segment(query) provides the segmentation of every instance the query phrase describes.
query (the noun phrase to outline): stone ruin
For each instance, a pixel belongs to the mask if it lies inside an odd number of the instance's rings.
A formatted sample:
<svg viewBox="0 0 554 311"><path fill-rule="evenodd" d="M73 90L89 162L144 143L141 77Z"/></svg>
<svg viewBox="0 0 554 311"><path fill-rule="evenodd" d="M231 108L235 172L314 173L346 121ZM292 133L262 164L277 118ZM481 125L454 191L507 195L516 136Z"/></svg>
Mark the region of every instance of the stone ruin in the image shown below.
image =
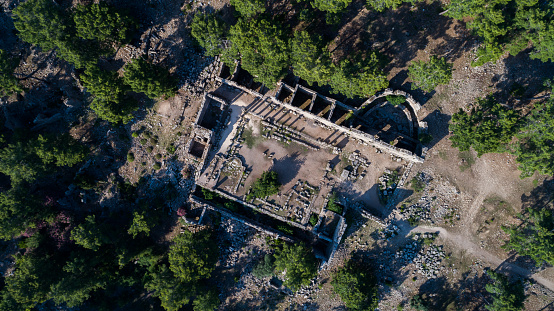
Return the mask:
<svg viewBox="0 0 554 311"><path fill-rule="evenodd" d="M202 170L208 157L208 154L212 145L217 142L219 131L224 127L225 121L222 121L228 107L226 101L211 94L206 94L195 122L193 125L193 132L190 140L186 146L186 150L193 160L193 164L197 164L198 168L196 171L197 177L198 177Z"/></svg>
<svg viewBox="0 0 554 311"><path fill-rule="evenodd" d="M330 130L337 130L357 140L364 145L371 145L394 156L411 162L422 163L426 154L427 148L420 146L418 139L420 134L427 132L427 124L419 120L417 114L421 106L411 95L403 91L387 89L369 98L358 108L351 107L334 99L325 96L298 84L292 87L283 82L279 82L276 96L263 95L258 89L252 89L237 82L237 77L241 71L238 67L229 80L221 76L217 78L224 84L241 90L259 98L272 101L275 105L286 108L293 113L314 120L315 124ZM403 106L402 111L409 123L399 127L407 132L406 134L396 133L398 138L391 141L383 141L382 132L386 132L393 126L389 124L380 129L373 128L368 124L355 124L346 126L350 121L362 119L377 108L377 99L390 95L406 97L406 102ZM401 145L410 146L407 150Z"/></svg>

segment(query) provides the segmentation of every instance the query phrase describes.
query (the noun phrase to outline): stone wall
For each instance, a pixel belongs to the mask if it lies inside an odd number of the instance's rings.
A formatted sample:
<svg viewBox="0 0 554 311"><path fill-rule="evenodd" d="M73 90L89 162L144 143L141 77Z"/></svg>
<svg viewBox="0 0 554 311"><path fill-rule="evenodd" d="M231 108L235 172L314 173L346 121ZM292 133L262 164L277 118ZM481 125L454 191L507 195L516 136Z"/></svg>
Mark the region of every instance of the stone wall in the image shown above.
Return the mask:
<svg viewBox="0 0 554 311"><path fill-rule="evenodd" d="M278 231L271 228L267 228L264 226L251 220L249 220L243 217L228 210L221 208L191 194L191 201L195 203L205 205L207 209L215 211L220 213L226 217L232 219L248 226L257 230L265 233L276 238L279 238L288 242L293 242L294 240L293 238Z"/></svg>

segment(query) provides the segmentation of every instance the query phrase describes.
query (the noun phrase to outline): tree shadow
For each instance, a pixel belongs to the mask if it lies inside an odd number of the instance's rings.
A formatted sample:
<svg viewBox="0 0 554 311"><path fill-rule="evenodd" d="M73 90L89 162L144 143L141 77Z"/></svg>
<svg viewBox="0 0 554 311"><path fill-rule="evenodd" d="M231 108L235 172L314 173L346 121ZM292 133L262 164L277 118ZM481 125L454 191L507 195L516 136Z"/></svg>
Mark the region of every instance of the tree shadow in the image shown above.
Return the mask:
<svg viewBox="0 0 554 311"><path fill-rule="evenodd" d="M427 147L431 148L434 146L449 134L449 121L451 120L451 116L443 113L437 109L432 112L425 117L422 121L426 122L428 126L428 132L433 138L431 142L426 145Z"/></svg>
<svg viewBox="0 0 554 311"><path fill-rule="evenodd" d="M284 185L294 180L297 175L300 168L305 161L305 157L301 157L301 153L295 152L279 159L275 159L271 168L269 169L272 171L277 171L278 175L279 182Z"/></svg>
<svg viewBox="0 0 554 311"><path fill-rule="evenodd" d="M444 275L440 277L435 279L429 279L422 284L419 288L418 294L422 299L423 303L428 310L457 310L450 305L455 305L456 292L455 288L451 287L453 286Z"/></svg>
<svg viewBox="0 0 554 311"><path fill-rule="evenodd" d="M529 208L539 210L548 207L552 208L552 204L554 201L554 178L549 178L540 185L534 188L528 195L524 193L521 197L522 205L522 210L524 211Z"/></svg>
<svg viewBox="0 0 554 311"><path fill-rule="evenodd" d="M511 98L515 98L515 107L528 103L527 98L531 98L544 90L543 85L543 81L554 77L554 62L543 62L539 60L530 58L527 53L522 52L515 56L508 56L502 60L505 67L505 72L501 74L495 75L492 79L495 88L494 97L501 101L506 101ZM523 87L521 94L516 94L518 87Z"/></svg>

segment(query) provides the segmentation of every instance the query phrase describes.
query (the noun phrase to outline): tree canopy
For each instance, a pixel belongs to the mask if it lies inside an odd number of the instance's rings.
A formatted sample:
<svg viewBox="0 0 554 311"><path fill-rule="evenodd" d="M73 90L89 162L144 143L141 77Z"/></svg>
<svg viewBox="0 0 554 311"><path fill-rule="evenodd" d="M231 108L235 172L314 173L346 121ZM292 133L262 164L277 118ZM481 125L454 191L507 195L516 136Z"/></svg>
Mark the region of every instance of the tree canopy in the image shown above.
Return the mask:
<svg viewBox="0 0 554 311"><path fill-rule="evenodd" d="M0 239L5 240L9 240L21 234L28 228L35 225L36 222L44 219L50 215L51 211L48 206L41 206L41 205L37 198L24 188L20 186L17 186L9 190L0 193Z"/></svg>
<svg viewBox="0 0 554 311"><path fill-rule="evenodd" d="M133 19L127 15L117 11L116 9L107 5L103 1L102 3L87 5L88 6L80 5L76 6L74 10L73 18L78 36L85 39L113 42L118 42L125 43L129 38L131 29L134 27L135 23Z"/></svg>
<svg viewBox="0 0 554 311"><path fill-rule="evenodd" d="M13 10L14 26L18 30L20 38L24 41L38 46L45 50L50 50L56 48L66 40L69 34L68 30L69 26L66 17L62 9L54 4L51 0L28 0L18 6Z"/></svg>
<svg viewBox="0 0 554 311"><path fill-rule="evenodd" d="M229 39L232 43L229 53L236 58L240 58L242 67L254 76L254 80L262 83L272 88L285 74L289 63L289 47L285 32L282 27L265 19L259 18L250 20L244 19L239 19L237 23L231 27Z"/></svg>
<svg viewBox="0 0 554 311"><path fill-rule="evenodd" d="M486 291L490 293L493 301L485 306L486 309L492 311L516 311L525 309L523 303L525 299L524 289L521 281L510 283L507 277L500 273L491 270L487 270L487 275L491 278L492 282L485 285Z"/></svg>
<svg viewBox="0 0 554 311"><path fill-rule="evenodd" d="M0 49L0 95L3 96L10 95L16 92L22 92L23 89L19 83L18 79L16 79L13 73L18 64L13 60L9 57L8 53Z"/></svg>
<svg viewBox="0 0 554 311"><path fill-rule="evenodd" d="M378 91L387 87L389 83L385 74L380 68L379 60L376 53L373 52L363 63L353 62L349 60L342 61L339 65L332 65L332 72L329 83L334 93L340 93L349 97L368 97L373 95Z"/></svg>
<svg viewBox="0 0 554 311"><path fill-rule="evenodd" d="M173 77L171 77L168 70L158 65L155 65L141 58L135 59L125 65L124 70L123 80L134 92L143 93L147 96L153 99L163 96L173 96L176 90L176 82Z"/></svg>
<svg viewBox="0 0 554 311"><path fill-rule="evenodd" d="M83 84L86 88L94 97L90 107L99 117L112 123L127 123L133 118L132 113L138 109L138 102L126 94L130 89L119 76L117 72L112 72L103 70L96 66L87 66L84 73L80 77Z"/></svg>
<svg viewBox="0 0 554 311"><path fill-rule="evenodd" d="M498 104L491 95L485 98L478 100L478 103L474 106L469 114L460 109L460 111L452 116L452 123L449 129L454 133L450 138L454 147L458 147L460 151L467 151L472 147L478 154L478 156L491 152L505 152L507 145L518 130L520 125L520 118L517 112Z"/></svg>
<svg viewBox="0 0 554 311"><path fill-rule="evenodd" d="M265 11L265 1L263 0L230 0L230 4L235 7L236 10L242 15L247 17L251 17L256 15Z"/></svg>
<svg viewBox="0 0 554 311"><path fill-rule="evenodd" d="M175 238L169 252L169 257L170 269L175 275L178 278L184 282L190 283L194 283L202 279L209 277L212 271L214 270L218 255L218 250L217 246L212 239L209 231L204 230L196 234L186 231Z"/></svg>
<svg viewBox="0 0 554 311"><path fill-rule="evenodd" d="M53 166L72 166L82 161L87 154L86 148L78 143L68 135L62 135L58 136L50 135L40 135L36 138L32 137L14 138L13 142L9 143L0 149L0 172L10 176L12 185L32 181L36 178L43 176L51 170Z"/></svg>
<svg viewBox="0 0 554 311"><path fill-rule="evenodd" d="M343 268L339 269L333 277L331 283L335 292L339 295L341 299L349 310L372 310L376 309L378 302L378 288L375 276L374 276L372 271L365 265L360 264L350 259Z"/></svg>
<svg viewBox="0 0 554 311"><path fill-rule="evenodd" d="M447 15L460 20L469 18L468 27L477 35L483 39L482 47L477 51L477 60L471 64L479 66L490 61L495 61L507 51L514 56L532 44L533 50L530 54L531 58L539 59L543 61L554 60L554 29L552 25L553 16L549 1L507 0L495 0L491 1L477 0L466 1L462 0L452 0L448 7Z"/></svg>
<svg viewBox="0 0 554 311"><path fill-rule="evenodd" d="M302 286L309 285L311 280L312 279L317 276L317 262L312 250L302 243L296 243L292 245L285 244L275 252L275 266L277 271L286 271L284 285L294 290L298 289Z"/></svg>
<svg viewBox="0 0 554 311"><path fill-rule="evenodd" d="M452 64L448 64L445 58L438 58L435 56L431 56L429 62L419 61L412 62L408 69L410 78L414 83L412 89L420 88L425 91L430 92L436 88L439 84L448 84L452 77Z"/></svg>
<svg viewBox="0 0 554 311"><path fill-rule="evenodd" d="M538 267L545 262L551 265L554 265L554 217L553 213L550 209L542 208L538 210L529 208L524 215L521 216L523 223L520 227L503 227L503 230L510 235L509 241L502 247L508 250L513 250L517 252L522 256L530 256L536 263Z"/></svg>
<svg viewBox="0 0 554 311"><path fill-rule="evenodd" d="M74 240L76 244L80 245L85 248L90 249L94 251L98 250L105 242L106 240L102 232L97 223L94 214L86 217L85 221L72 230L71 235L71 239Z"/></svg>
<svg viewBox="0 0 554 311"><path fill-rule="evenodd" d="M266 171L253 183L251 192L248 196L248 199L257 198L262 198L268 196L274 195L274 194L278 193L281 185L278 180L278 174L273 171Z"/></svg>
<svg viewBox="0 0 554 311"><path fill-rule="evenodd" d="M322 11L327 11L333 13L337 13L345 9L352 1L353 0L312 0L312 5L313 7Z"/></svg>
<svg viewBox="0 0 554 311"><path fill-rule="evenodd" d="M195 38L199 45L205 49L205 54L209 56L215 56L221 54L223 50L223 42L227 31L225 23L218 18L215 13L213 14L196 13L191 24L191 35Z"/></svg>
<svg viewBox="0 0 554 311"><path fill-rule="evenodd" d="M552 98L545 102L537 105L526 119L519 132L515 136L518 140L513 146L513 153L517 158L522 177L530 177L537 171L542 174L549 175L554 175L554 100Z"/></svg>
<svg viewBox="0 0 554 311"><path fill-rule="evenodd" d="M310 86L315 82L321 84L325 84L328 82L331 75L331 60L328 49L321 36L314 34L310 34L307 30L296 31L293 37L290 41L291 49L291 60L294 73L306 81Z"/></svg>

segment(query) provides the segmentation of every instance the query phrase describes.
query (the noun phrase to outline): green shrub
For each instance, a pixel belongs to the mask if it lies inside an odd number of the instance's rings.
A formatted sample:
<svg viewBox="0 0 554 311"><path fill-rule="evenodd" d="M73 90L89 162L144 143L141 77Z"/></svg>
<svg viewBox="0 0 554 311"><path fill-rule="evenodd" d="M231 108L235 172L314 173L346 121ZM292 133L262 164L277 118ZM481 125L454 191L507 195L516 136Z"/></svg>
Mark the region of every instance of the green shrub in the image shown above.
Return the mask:
<svg viewBox="0 0 554 311"><path fill-rule="evenodd" d="M278 225L276 229L284 233L289 235L293 235L294 233L293 229L288 225Z"/></svg>
<svg viewBox="0 0 554 311"><path fill-rule="evenodd" d="M335 292L339 295L341 299L349 310L375 310L378 304L378 285L373 271L369 269L368 265L358 263L351 260L333 276L331 283Z"/></svg>
<svg viewBox="0 0 554 311"><path fill-rule="evenodd" d="M152 152L154 148L152 146L148 146L146 150L147 150L148 153L151 153Z"/></svg>
<svg viewBox="0 0 554 311"><path fill-rule="evenodd" d="M420 133L418 137L421 144L425 145L431 142L433 139L432 135L431 135L427 133Z"/></svg>
<svg viewBox="0 0 554 311"><path fill-rule="evenodd" d="M425 182L422 179L420 174L419 174L413 178L412 179L410 182L411 187L417 192L420 192L424 190L426 185L425 186Z"/></svg>
<svg viewBox="0 0 554 311"><path fill-rule="evenodd" d="M259 261L255 267L253 268L252 273L256 278L261 279L267 277L273 276L274 275L275 265L275 260L274 256L270 254L266 254L263 259Z"/></svg>
<svg viewBox="0 0 554 311"><path fill-rule="evenodd" d="M155 158L159 160L162 158L162 155L158 153L158 154L155 155Z"/></svg>
<svg viewBox="0 0 554 311"><path fill-rule="evenodd" d="M140 141L141 146L142 145L145 145L147 142L148 141L144 138L143 137Z"/></svg>
<svg viewBox="0 0 554 311"><path fill-rule="evenodd" d="M317 260L311 248L302 243L298 243L292 244L294 245L285 244L281 247L277 246L275 253L275 269L278 271L286 271L284 285L288 287L294 291L298 289L302 286L309 285L311 280L317 276Z"/></svg>
<svg viewBox="0 0 554 311"><path fill-rule="evenodd" d="M174 154L176 151L176 147L174 145L170 145L170 146L166 148L166 151L170 154Z"/></svg>
<svg viewBox="0 0 554 311"><path fill-rule="evenodd" d="M134 138L138 138L139 137L139 133L138 132L134 132L130 135Z"/></svg>
<svg viewBox="0 0 554 311"><path fill-rule="evenodd" d="M151 133L149 132L144 132L143 134L144 138L148 139L152 137Z"/></svg>
<svg viewBox="0 0 554 311"><path fill-rule="evenodd" d="M385 97L388 102L392 105L397 106L406 102L406 98L403 96L391 95L389 95Z"/></svg>
<svg viewBox="0 0 554 311"><path fill-rule="evenodd" d="M342 215L343 209L337 202L338 198L337 193L335 192L333 192L327 204L327 209L336 213L340 215Z"/></svg>
<svg viewBox="0 0 554 311"><path fill-rule="evenodd" d="M216 193L205 188L201 188L201 189L204 199L210 201L215 199L218 195Z"/></svg>
<svg viewBox="0 0 554 311"><path fill-rule="evenodd" d="M281 185L278 181L278 176L276 172L272 171L267 171L262 173L261 177L256 180L252 186L252 191L248 194L247 199L250 200L254 198L261 198L273 195L278 193Z"/></svg>
<svg viewBox="0 0 554 311"><path fill-rule="evenodd" d="M157 162L153 165L153 169L155 170L159 170L161 168L161 164L158 162Z"/></svg>
<svg viewBox="0 0 554 311"><path fill-rule="evenodd" d="M128 153L127 156L127 160L128 162L132 162L136 159L135 158L133 153Z"/></svg>
<svg viewBox="0 0 554 311"><path fill-rule="evenodd" d="M312 226L313 227L315 227L319 219L320 218L316 215L318 214L312 213L310 217L309 222Z"/></svg>

